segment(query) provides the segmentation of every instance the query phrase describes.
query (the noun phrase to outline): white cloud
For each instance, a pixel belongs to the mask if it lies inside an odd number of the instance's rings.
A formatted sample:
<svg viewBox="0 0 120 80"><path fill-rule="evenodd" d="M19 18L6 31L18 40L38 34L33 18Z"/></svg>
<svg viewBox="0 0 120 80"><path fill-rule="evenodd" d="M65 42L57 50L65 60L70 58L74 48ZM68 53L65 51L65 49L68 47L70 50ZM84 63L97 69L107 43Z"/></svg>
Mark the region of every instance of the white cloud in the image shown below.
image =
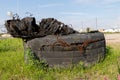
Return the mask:
<svg viewBox="0 0 120 80"><path fill-rule="evenodd" d="M79 12L59 12L59 14L70 15L85 15L85 13Z"/></svg>
<svg viewBox="0 0 120 80"><path fill-rule="evenodd" d="M115 3L120 2L120 0L102 0L102 2L107 3Z"/></svg>
<svg viewBox="0 0 120 80"><path fill-rule="evenodd" d="M65 4L59 3L52 3L50 4L38 5L39 8L43 8L54 7L59 6L63 6Z"/></svg>
<svg viewBox="0 0 120 80"><path fill-rule="evenodd" d="M83 5L86 4L111 4L120 2L120 0L74 0L76 3L83 4Z"/></svg>
<svg viewBox="0 0 120 80"><path fill-rule="evenodd" d="M114 11L114 10L118 8L118 5L115 4L118 3L116 4L120 3L120 0L75 0L73 1L76 5L77 4L81 6L94 7L100 9L106 9L106 11L109 10L109 9Z"/></svg>
<svg viewBox="0 0 120 80"><path fill-rule="evenodd" d="M75 0L75 2L82 4L88 4L95 3L97 1L95 0Z"/></svg>
<svg viewBox="0 0 120 80"><path fill-rule="evenodd" d="M101 1L97 0L74 0L76 4L77 3L82 5L86 5L97 4L101 3L102 0Z"/></svg>

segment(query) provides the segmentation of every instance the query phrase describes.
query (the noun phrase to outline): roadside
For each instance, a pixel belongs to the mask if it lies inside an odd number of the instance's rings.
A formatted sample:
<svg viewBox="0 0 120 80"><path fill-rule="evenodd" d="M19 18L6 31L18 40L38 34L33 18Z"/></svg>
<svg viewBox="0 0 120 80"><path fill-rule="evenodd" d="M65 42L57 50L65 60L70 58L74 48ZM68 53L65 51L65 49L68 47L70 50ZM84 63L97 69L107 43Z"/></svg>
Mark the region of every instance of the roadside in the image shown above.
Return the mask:
<svg viewBox="0 0 120 80"><path fill-rule="evenodd" d="M106 44L107 46L111 46L111 47L119 49L120 43L120 34L118 33L114 34L105 34Z"/></svg>
<svg viewBox="0 0 120 80"><path fill-rule="evenodd" d="M120 43L120 34L116 33L117 34L104 34L105 36L106 42L107 44L116 43Z"/></svg>

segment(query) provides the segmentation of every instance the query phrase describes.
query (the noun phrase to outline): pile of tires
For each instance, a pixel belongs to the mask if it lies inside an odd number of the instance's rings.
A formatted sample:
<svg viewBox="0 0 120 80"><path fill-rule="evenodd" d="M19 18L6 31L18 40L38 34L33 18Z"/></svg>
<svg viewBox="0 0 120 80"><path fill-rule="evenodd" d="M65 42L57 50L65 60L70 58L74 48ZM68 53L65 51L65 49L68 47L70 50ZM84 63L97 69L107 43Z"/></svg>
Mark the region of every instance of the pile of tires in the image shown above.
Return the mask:
<svg viewBox="0 0 120 80"><path fill-rule="evenodd" d="M106 48L104 34L99 32L94 32L96 33L81 33L71 34L63 36L48 35L48 36L37 38L32 39L26 42L24 46L25 46L30 49L35 56L36 57L40 60L44 60L49 66L67 66L75 64L78 64L79 62L83 62L85 66L91 65L96 63L104 59L105 55L105 46Z"/></svg>

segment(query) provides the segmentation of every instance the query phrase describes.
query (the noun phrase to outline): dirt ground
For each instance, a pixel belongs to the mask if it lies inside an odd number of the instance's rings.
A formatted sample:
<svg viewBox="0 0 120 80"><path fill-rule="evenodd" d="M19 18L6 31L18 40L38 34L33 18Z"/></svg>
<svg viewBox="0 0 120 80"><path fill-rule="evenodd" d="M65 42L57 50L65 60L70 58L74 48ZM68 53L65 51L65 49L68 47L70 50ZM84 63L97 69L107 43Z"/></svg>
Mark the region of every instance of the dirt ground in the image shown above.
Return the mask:
<svg viewBox="0 0 120 80"><path fill-rule="evenodd" d="M120 44L120 33L115 33L117 34L103 34L105 35L106 43L108 44L114 43L118 44L116 43Z"/></svg>

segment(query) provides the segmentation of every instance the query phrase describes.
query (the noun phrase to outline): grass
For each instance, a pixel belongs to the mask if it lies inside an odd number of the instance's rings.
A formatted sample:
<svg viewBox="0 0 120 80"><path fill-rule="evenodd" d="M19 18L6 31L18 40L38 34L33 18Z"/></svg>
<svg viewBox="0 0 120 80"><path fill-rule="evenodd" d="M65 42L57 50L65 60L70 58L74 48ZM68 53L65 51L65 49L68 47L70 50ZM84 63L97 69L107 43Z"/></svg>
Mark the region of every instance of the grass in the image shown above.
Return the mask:
<svg viewBox="0 0 120 80"><path fill-rule="evenodd" d="M107 50L106 57L104 61L96 64L96 65L86 68L80 63L74 67L64 68L46 68L41 65L38 63L40 65L38 65L31 61L31 63L29 64L25 64L24 61L24 55L23 44L21 39L12 38L10 39L1 39L0 42L0 80L104 80L106 77L109 80L117 80L117 75L120 74L120 52L119 48L120 44L108 44Z"/></svg>
<svg viewBox="0 0 120 80"><path fill-rule="evenodd" d="M105 34L120 34L120 32L102 32Z"/></svg>

